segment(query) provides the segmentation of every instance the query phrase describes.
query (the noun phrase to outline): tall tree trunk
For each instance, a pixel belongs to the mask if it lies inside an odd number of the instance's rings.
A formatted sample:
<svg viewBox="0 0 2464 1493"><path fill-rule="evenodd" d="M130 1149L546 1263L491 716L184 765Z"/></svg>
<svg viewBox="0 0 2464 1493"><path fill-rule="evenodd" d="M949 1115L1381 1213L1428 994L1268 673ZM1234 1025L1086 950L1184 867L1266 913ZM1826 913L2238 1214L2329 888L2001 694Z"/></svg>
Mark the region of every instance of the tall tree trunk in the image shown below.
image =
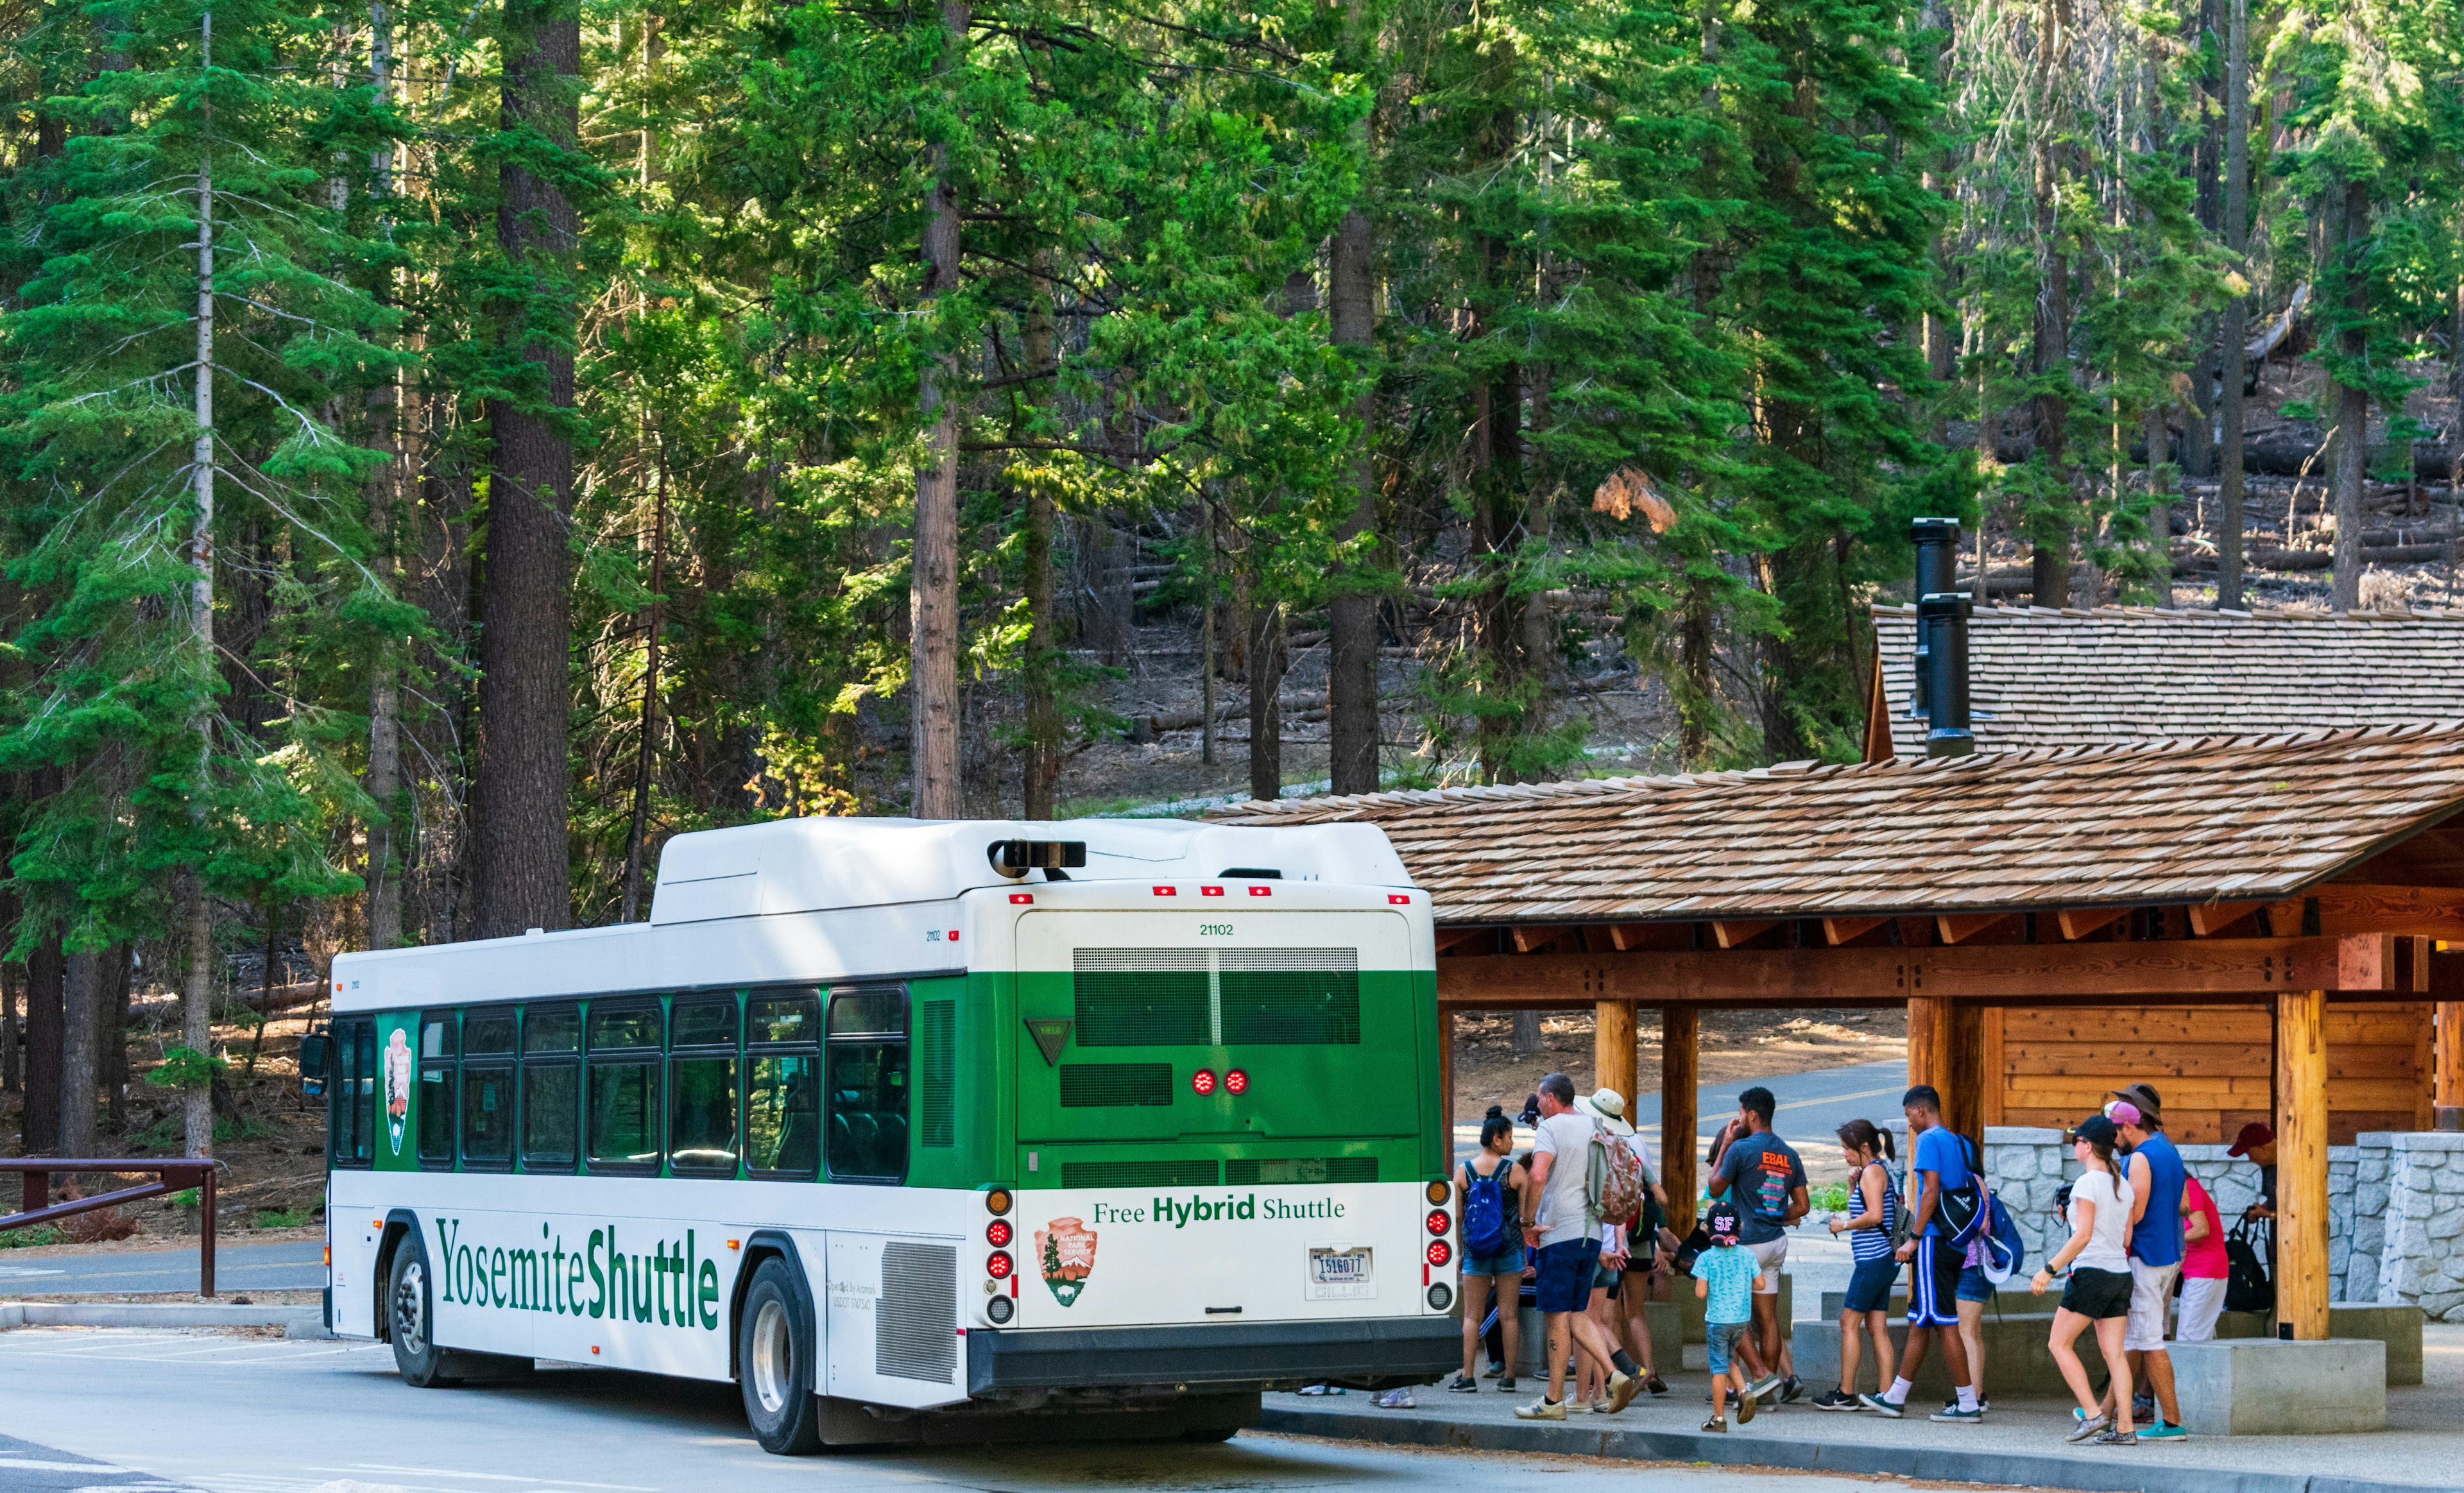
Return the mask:
<svg viewBox="0 0 2464 1493"><path fill-rule="evenodd" d="M59 1146L65 1003L65 957L59 937L50 935L35 946L27 960L23 1143L27 1154L57 1154Z"/></svg>
<svg viewBox="0 0 2464 1493"><path fill-rule="evenodd" d="M1329 604L1329 712L1331 749L1331 792L1340 795L1376 792L1378 784L1379 716L1377 677L1378 629L1376 597L1354 581L1353 589L1340 590ZM1333 238L1329 270L1332 340L1363 363L1371 358L1375 336L1372 224L1366 212L1357 206L1343 215ZM1365 389L1349 411L1360 428L1353 458L1354 506L1338 525L1337 538L1347 540L1376 533L1378 516L1375 463L1375 393Z"/></svg>
<svg viewBox="0 0 2464 1493"><path fill-rule="evenodd" d="M928 433L928 456L917 472L911 576L912 812L921 819L956 819L962 813L959 735L957 469L958 409L953 393L960 376L957 355L949 352L928 365L918 398ZM945 145L934 146L935 172L923 249L927 267L924 294L935 303L960 289L961 210L950 174ZM943 49L935 72L945 74L957 66L967 43L973 14L964 0L942 0Z"/></svg>
<svg viewBox="0 0 2464 1493"><path fill-rule="evenodd" d="M650 796L657 769L656 744L659 729L660 649L664 626L664 557L668 516L667 459L663 443L657 453L649 588L653 597L647 624L646 661L622 905L621 921L631 924L637 918L643 888L643 866Z"/></svg>
<svg viewBox="0 0 2464 1493"><path fill-rule="evenodd" d="M2224 308L2220 340L2220 422L2217 607L2235 610L2242 606L2244 558L2244 394L2248 327L2247 295L2233 296ZM2223 223L2226 246L2237 258L2245 252L2246 237L2249 117L2249 0L2228 0L2226 58L2225 163Z"/></svg>
<svg viewBox="0 0 2464 1493"><path fill-rule="evenodd" d="M1680 664L1683 694L1680 704L1679 770L1691 771L1707 764L1711 723L1716 714L1714 606L1710 581L1693 576L1687 582L1680 633Z"/></svg>
<svg viewBox="0 0 2464 1493"><path fill-rule="evenodd" d="M20 1004L17 992L22 982L22 965L0 962L0 1094L18 1092L22 1087L22 1054L18 1025Z"/></svg>
<svg viewBox="0 0 2464 1493"><path fill-rule="evenodd" d="M387 949L401 944L403 894L398 832L401 823L400 640L389 636L376 641L370 665L367 765L363 787L375 807L365 825L364 912L369 949ZM407 368L369 393L367 407L372 441L389 459L370 479L367 494L369 530L376 539L370 566L389 590L396 584L397 526L410 467L403 415L412 373ZM388 10L380 0L369 5L371 86L377 99L390 99L391 38ZM393 177L389 145L380 145L369 158L371 193L382 202L390 200ZM379 297L390 300L390 284L381 284Z"/></svg>
<svg viewBox="0 0 2464 1493"><path fill-rule="evenodd" d="M2032 369L2039 380L2069 379L2069 259L2061 248L2057 211L2059 132L2053 127L2057 60L2071 43L2067 0L2042 0L2039 9L2036 61L2033 203L2038 284L2034 312ZM2065 458L2069 401L2061 393L2040 390L2032 400L2033 433L2051 477L2060 489L2049 509L2040 507L2028 523L2033 548L2032 600L2039 606L2062 607L2069 604L2071 582L2071 472Z"/></svg>
<svg viewBox="0 0 2464 1493"><path fill-rule="evenodd" d="M203 835L210 770L213 712L210 695L202 692L215 672L213 534L215 460L214 210L210 148L201 153L198 176L197 300L193 418L196 429L192 450L193 506L188 547L190 630L200 699L188 724L196 755L190 800L191 825ZM201 1054L210 1054L210 902L201 865L183 868L190 964L183 994L183 1044ZM182 1090L186 1155L211 1155L212 1121L209 1089L199 1087ZM203 19L204 55L210 62L211 14Z"/></svg>
<svg viewBox="0 0 2464 1493"><path fill-rule="evenodd" d="M1282 790L1280 693L1287 663L1285 616L1281 603L1273 600L1252 581L1248 633L1248 708L1250 793L1255 800L1279 800Z"/></svg>
<svg viewBox="0 0 2464 1493"><path fill-rule="evenodd" d="M126 945L116 945L104 953L105 991L100 1080L103 1087L109 1119L115 1130L124 1131L127 1118L127 1091L130 1076L127 1055L127 1036L131 1017L130 1004L133 992L132 950Z"/></svg>
<svg viewBox="0 0 2464 1493"><path fill-rule="evenodd" d="M103 993L99 955L92 951L71 952L66 955L57 1131L59 1148L64 1154L88 1157L97 1153L96 1103L99 1082Z"/></svg>
<svg viewBox="0 0 2464 1493"><path fill-rule="evenodd" d="M2362 501L2367 468L2369 396L2365 385L2340 383L2334 464L2336 531L2333 547L2332 604L2337 611L2348 611L2360 604ZM2369 235L2367 185L2358 181L2345 184L2342 194L2339 254L2343 260L2348 285L2345 309L2348 325L2339 333L2340 352L2356 364L2365 353L2367 335L2362 320L2368 311L2368 289L2358 265Z"/></svg>
<svg viewBox="0 0 2464 1493"><path fill-rule="evenodd" d="M518 351L537 382L524 397L489 401L495 465L488 509L479 692L480 765L473 801L477 937L516 935L529 928L562 929L570 922L567 790L573 450L560 421L574 404L574 355L548 341L526 341ZM575 0L507 0L499 128L571 151L578 138L580 31ZM508 318L498 334L509 343L525 336L524 320L543 318L562 326L573 318L577 211L554 181L535 173L517 153L499 167L498 248L514 273L530 280L519 319Z"/></svg>
<svg viewBox="0 0 2464 1493"><path fill-rule="evenodd" d="M2171 606L2171 570L2170 552L2174 509L2171 498L2167 453L2168 431L2164 402L2152 403L2145 416L2146 470L2151 502L2148 520L2152 531L2152 580L2157 588L2157 605ZM2190 444L2186 422L2186 449ZM2185 406L2186 415L2195 414L2195 410Z"/></svg>
<svg viewBox="0 0 2464 1493"><path fill-rule="evenodd" d="M1023 764L1023 816L1029 821L1049 821L1055 817L1055 794L1063 743L1057 684L1060 658L1052 558L1058 516L1046 483L1030 482L1024 497L1022 552L1029 626L1023 670L1025 737ZM1037 286L1034 302L1022 326L1022 354L1032 381L1021 402L1026 412L1041 410L1052 386L1044 371L1054 367L1058 355L1057 336L1047 286ZM1049 269L1049 260L1039 257L1039 269ZM1212 746L1212 715L1206 725Z"/></svg>

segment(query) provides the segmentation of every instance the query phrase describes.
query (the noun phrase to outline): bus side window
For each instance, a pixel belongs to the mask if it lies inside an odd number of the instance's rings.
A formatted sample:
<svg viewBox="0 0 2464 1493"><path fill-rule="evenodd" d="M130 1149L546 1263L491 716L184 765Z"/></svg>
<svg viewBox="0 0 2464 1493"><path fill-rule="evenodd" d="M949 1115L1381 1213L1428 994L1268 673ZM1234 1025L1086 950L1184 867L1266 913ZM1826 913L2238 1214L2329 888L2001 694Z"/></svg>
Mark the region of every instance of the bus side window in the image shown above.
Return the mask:
<svg viewBox="0 0 2464 1493"><path fill-rule="evenodd" d="M577 1006L526 1007L522 1021L521 1109L521 1162L524 1172L553 1173L573 1171L578 1158L581 1018Z"/></svg>
<svg viewBox="0 0 2464 1493"><path fill-rule="evenodd" d="M516 1020L511 1009L468 1012L463 1024L464 1062L462 1075L461 1151L465 1168L477 1170L508 1170L512 1163L516 1113L514 1064Z"/></svg>
<svg viewBox="0 0 2464 1493"><path fill-rule="evenodd" d="M811 990L755 991L748 1001L745 1119L745 1162L752 1175L778 1179L810 1180L816 1174L821 1149L820 1001Z"/></svg>
<svg viewBox="0 0 2464 1493"><path fill-rule="evenodd" d="M586 1157L592 1171L656 1171L662 1149L660 1094L663 1052L662 1015L659 1005L593 1003L587 1021Z"/></svg>
<svg viewBox="0 0 2464 1493"><path fill-rule="evenodd" d="M907 993L903 986L842 987L830 992L825 1057L828 1108L825 1153L831 1179L902 1182L907 1168L909 1109Z"/></svg>
<svg viewBox="0 0 2464 1493"><path fill-rule="evenodd" d="M377 1095L375 1028L372 1021L351 1020L333 1023L336 1080L328 1086L331 1097L330 1142L331 1165L338 1167L364 1167L372 1164Z"/></svg>
<svg viewBox="0 0 2464 1493"><path fill-rule="evenodd" d="M734 1176L738 1163L738 1011L733 992L722 996L676 999L671 1012L669 1089L671 1096L669 1155L674 1173Z"/></svg>
<svg viewBox="0 0 2464 1493"><path fill-rule="evenodd" d="M456 1155L455 1136L459 1107L459 1013L449 1010L422 1014L418 1058L419 1098L417 1153L422 1166L451 1170Z"/></svg>

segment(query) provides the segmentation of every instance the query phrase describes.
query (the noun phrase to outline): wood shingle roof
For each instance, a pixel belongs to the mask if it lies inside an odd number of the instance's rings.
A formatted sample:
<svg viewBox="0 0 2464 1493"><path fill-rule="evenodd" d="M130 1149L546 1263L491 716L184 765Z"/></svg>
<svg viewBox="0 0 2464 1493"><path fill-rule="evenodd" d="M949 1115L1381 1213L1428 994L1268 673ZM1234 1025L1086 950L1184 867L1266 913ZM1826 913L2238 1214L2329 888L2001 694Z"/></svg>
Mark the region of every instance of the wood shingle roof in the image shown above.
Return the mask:
<svg viewBox="0 0 2464 1493"><path fill-rule="evenodd" d="M1969 648L1974 736L1981 752L2412 724L2464 717L2464 613L2343 614L2105 608L2091 612L1994 605L1972 613ZM1925 721L1910 715L1916 623L1913 606L1876 605L1872 610L1892 753L1904 758L1924 756Z"/></svg>
<svg viewBox="0 0 2464 1493"><path fill-rule="evenodd" d="M1219 821L1265 825L1365 821L1381 826L1445 924L1788 918L2277 900L2288 897L2464 810L2464 719L2431 725L2223 740L2050 749L1839 766L1790 765L1755 771L1258 801L1215 811Z"/></svg>

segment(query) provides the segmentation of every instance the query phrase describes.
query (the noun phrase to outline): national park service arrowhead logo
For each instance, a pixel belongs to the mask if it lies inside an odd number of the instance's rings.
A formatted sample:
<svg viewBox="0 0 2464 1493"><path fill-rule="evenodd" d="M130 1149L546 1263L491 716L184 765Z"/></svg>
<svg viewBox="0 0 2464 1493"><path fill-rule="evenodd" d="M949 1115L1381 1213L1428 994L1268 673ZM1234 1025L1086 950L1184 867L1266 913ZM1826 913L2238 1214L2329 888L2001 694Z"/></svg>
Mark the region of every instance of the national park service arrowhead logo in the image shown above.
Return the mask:
<svg viewBox="0 0 2464 1493"><path fill-rule="evenodd" d="M1097 1235L1075 1217L1057 1218L1034 1234L1043 1278L1059 1304L1065 1308L1073 1305L1083 1291L1093 1265L1097 1242Z"/></svg>

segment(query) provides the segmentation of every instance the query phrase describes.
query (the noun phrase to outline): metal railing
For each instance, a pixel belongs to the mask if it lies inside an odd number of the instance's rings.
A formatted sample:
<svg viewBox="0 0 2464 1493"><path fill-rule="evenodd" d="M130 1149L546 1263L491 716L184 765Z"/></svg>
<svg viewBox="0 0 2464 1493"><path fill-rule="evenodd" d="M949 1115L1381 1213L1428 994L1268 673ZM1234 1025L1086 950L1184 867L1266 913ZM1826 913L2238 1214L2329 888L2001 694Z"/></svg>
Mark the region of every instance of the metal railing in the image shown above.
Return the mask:
<svg viewBox="0 0 2464 1493"><path fill-rule="evenodd" d="M199 1295L214 1296L216 1200L216 1175L220 1164L211 1158L84 1158L27 1157L0 1159L0 1173L15 1172L22 1176L21 1212L0 1216L0 1231L50 1223L72 1216L170 1194L192 1186L199 1191L200 1225ZM55 1204L49 1200L53 1174L155 1174L156 1181Z"/></svg>

